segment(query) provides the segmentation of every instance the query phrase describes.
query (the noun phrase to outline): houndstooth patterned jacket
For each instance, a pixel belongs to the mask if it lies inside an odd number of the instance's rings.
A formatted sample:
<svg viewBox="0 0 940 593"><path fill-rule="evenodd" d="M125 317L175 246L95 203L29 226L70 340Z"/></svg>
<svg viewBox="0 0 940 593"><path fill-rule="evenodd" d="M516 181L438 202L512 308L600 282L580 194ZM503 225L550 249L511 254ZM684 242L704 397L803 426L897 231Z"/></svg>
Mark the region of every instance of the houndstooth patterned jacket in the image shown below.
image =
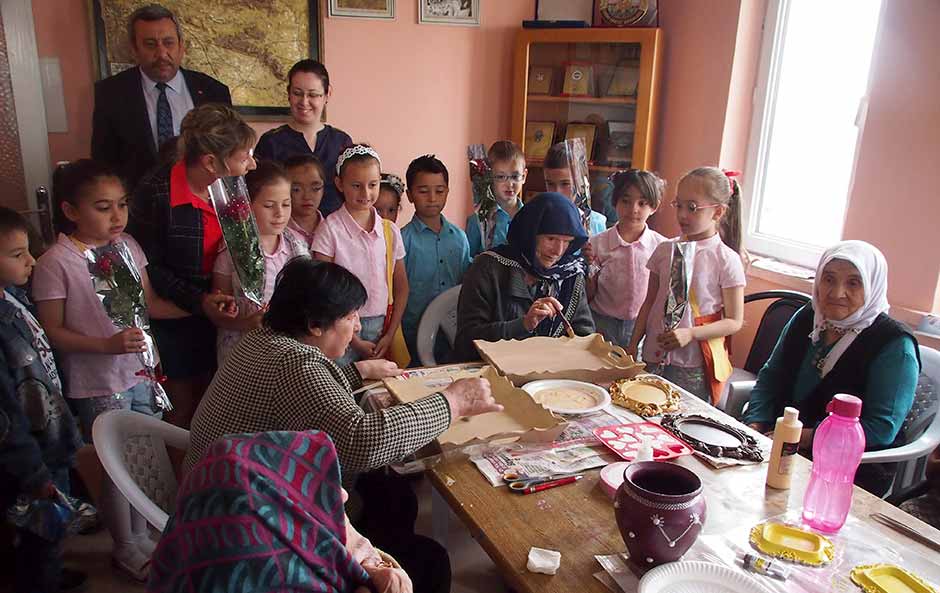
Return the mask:
<svg viewBox="0 0 940 593"><path fill-rule="evenodd" d="M411 454L434 439L448 428L451 419L449 406L443 394L434 394L408 404L397 405L372 413L366 413L357 403L350 392L362 385L362 380L353 365L338 367L318 349L266 328L261 328L245 335L235 347L217 373L198 407L191 425L191 440L184 464L184 471L188 472L212 442L226 434L319 429L329 434L335 445L343 471L356 473L384 466Z"/></svg>

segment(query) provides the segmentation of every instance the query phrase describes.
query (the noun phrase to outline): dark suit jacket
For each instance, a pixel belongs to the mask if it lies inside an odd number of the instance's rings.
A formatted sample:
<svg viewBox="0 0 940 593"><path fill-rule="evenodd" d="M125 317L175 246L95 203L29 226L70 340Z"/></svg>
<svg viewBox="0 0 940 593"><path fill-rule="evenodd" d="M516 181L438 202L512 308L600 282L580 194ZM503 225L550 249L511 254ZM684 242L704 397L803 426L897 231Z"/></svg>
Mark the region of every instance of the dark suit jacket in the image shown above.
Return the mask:
<svg viewBox="0 0 940 593"><path fill-rule="evenodd" d="M131 191L145 174L157 164L157 152L141 83L141 75L138 67L134 67L95 83L95 100L91 149L92 158L108 163L119 171ZM231 105L231 97L228 87L211 77L202 73L180 68L195 106L215 102Z"/></svg>

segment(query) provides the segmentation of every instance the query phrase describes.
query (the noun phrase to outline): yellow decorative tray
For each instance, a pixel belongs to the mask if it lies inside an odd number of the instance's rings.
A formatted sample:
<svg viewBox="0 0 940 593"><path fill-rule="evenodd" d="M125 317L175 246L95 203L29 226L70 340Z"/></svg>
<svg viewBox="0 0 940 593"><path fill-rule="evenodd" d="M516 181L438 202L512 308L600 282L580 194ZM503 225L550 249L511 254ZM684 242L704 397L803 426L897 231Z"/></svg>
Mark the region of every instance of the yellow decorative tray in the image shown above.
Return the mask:
<svg viewBox="0 0 940 593"><path fill-rule="evenodd" d="M802 529L780 523L767 522L756 525L750 532L750 543L758 550L768 555L788 561L811 566L821 566L827 564L834 558L834 547L831 541L824 536Z"/></svg>
<svg viewBox="0 0 940 593"><path fill-rule="evenodd" d="M628 409L642 417L657 416L667 413L678 411L681 397L680 392L667 382L655 375L649 374L640 374L633 378L614 381L609 390L613 403Z"/></svg>
<svg viewBox="0 0 940 593"><path fill-rule="evenodd" d="M930 586L919 577L896 565L884 564L859 565L851 571L851 580L867 593L937 593L936 589Z"/></svg>

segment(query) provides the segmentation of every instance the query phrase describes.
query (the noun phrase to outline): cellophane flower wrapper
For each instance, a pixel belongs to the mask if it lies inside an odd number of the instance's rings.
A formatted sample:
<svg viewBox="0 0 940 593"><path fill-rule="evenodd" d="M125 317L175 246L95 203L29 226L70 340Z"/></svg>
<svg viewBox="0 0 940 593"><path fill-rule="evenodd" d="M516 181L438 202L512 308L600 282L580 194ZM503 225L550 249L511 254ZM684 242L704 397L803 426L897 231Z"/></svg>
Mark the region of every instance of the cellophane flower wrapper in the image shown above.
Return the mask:
<svg viewBox="0 0 940 593"><path fill-rule="evenodd" d="M240 176L219 178L209 186L210 200L217 214L224 240L240 283L243 296L260 307L264 307L265 266L258 228L251 207L251 202L244 179Z"/></svg>
<svg viewBox="0 0 940 593"><path fill-rule="evenodd" d="M149 381L153 397L155 410L170 411L173 408L161 383L164 379L159 369L159 358L151 327L144 291L139 269L127 244L123 241L86 250L85 255L93 284L93 288L112 323L121 329L136 328L143 332L146 349L136 354L143 368L138 374Z"/></svg>
<svg viewBox="0 0 940 593"><path fill-rule="evenodd" d="M586 232L590 234L591 200L589 177L589 169L585 144L582 138L572 138L564 141L574 192L574 202L580 211L582 224Z"/></svg>
<svg viewBox="0 0 940 593"><path fill-rule="evenodd" d="M491 164L486 155L486 150L484 144L473 144L468 146L467 150L474 208L479 222L484 240L485 247L489 247L492 241L492 235L495 230L495 224L493 216L497 206L495 195L493 191L493 181Z"/></svg>
<svg viewBox="0 0 940 593"><path fill-rule="evenodd" d="M695 241L674 242L670 255L670 269L668 290L664 304L664 331L671 331L677 328L688 310L695 251ZM668 364L669 354L667 351L662 359L664 364Z"/></svg>
<svg viewBox="0 0 940 593"><path fill-rule="evenodd" d="M56 495L49 499L32 499L26 496L20 496L14 505L10 506L6 513L9 521L19 528L30 532L50 542L56 542L61 540L67 535L74 534L81 530L82 526L81 518L94 510L91 506L56 489Z"/></svg>

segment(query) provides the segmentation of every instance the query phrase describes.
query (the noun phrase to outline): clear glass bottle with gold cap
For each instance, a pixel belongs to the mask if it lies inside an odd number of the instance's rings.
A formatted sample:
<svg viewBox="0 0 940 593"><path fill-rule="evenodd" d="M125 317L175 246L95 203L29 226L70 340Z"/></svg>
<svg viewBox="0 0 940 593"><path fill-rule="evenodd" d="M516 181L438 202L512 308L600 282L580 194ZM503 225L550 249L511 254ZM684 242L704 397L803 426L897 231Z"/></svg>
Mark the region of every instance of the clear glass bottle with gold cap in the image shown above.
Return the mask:
<svg viewBox="0 0 940 593"><path fill-rule="evenodd" d="M773 443L766 481L767 485L779 489L788 489L791 483L792 469L794 458L798 451L802 432L803 424L798 418L800 411L792 407L785 407L783 416L777 419L773 435Z"/></svg>

